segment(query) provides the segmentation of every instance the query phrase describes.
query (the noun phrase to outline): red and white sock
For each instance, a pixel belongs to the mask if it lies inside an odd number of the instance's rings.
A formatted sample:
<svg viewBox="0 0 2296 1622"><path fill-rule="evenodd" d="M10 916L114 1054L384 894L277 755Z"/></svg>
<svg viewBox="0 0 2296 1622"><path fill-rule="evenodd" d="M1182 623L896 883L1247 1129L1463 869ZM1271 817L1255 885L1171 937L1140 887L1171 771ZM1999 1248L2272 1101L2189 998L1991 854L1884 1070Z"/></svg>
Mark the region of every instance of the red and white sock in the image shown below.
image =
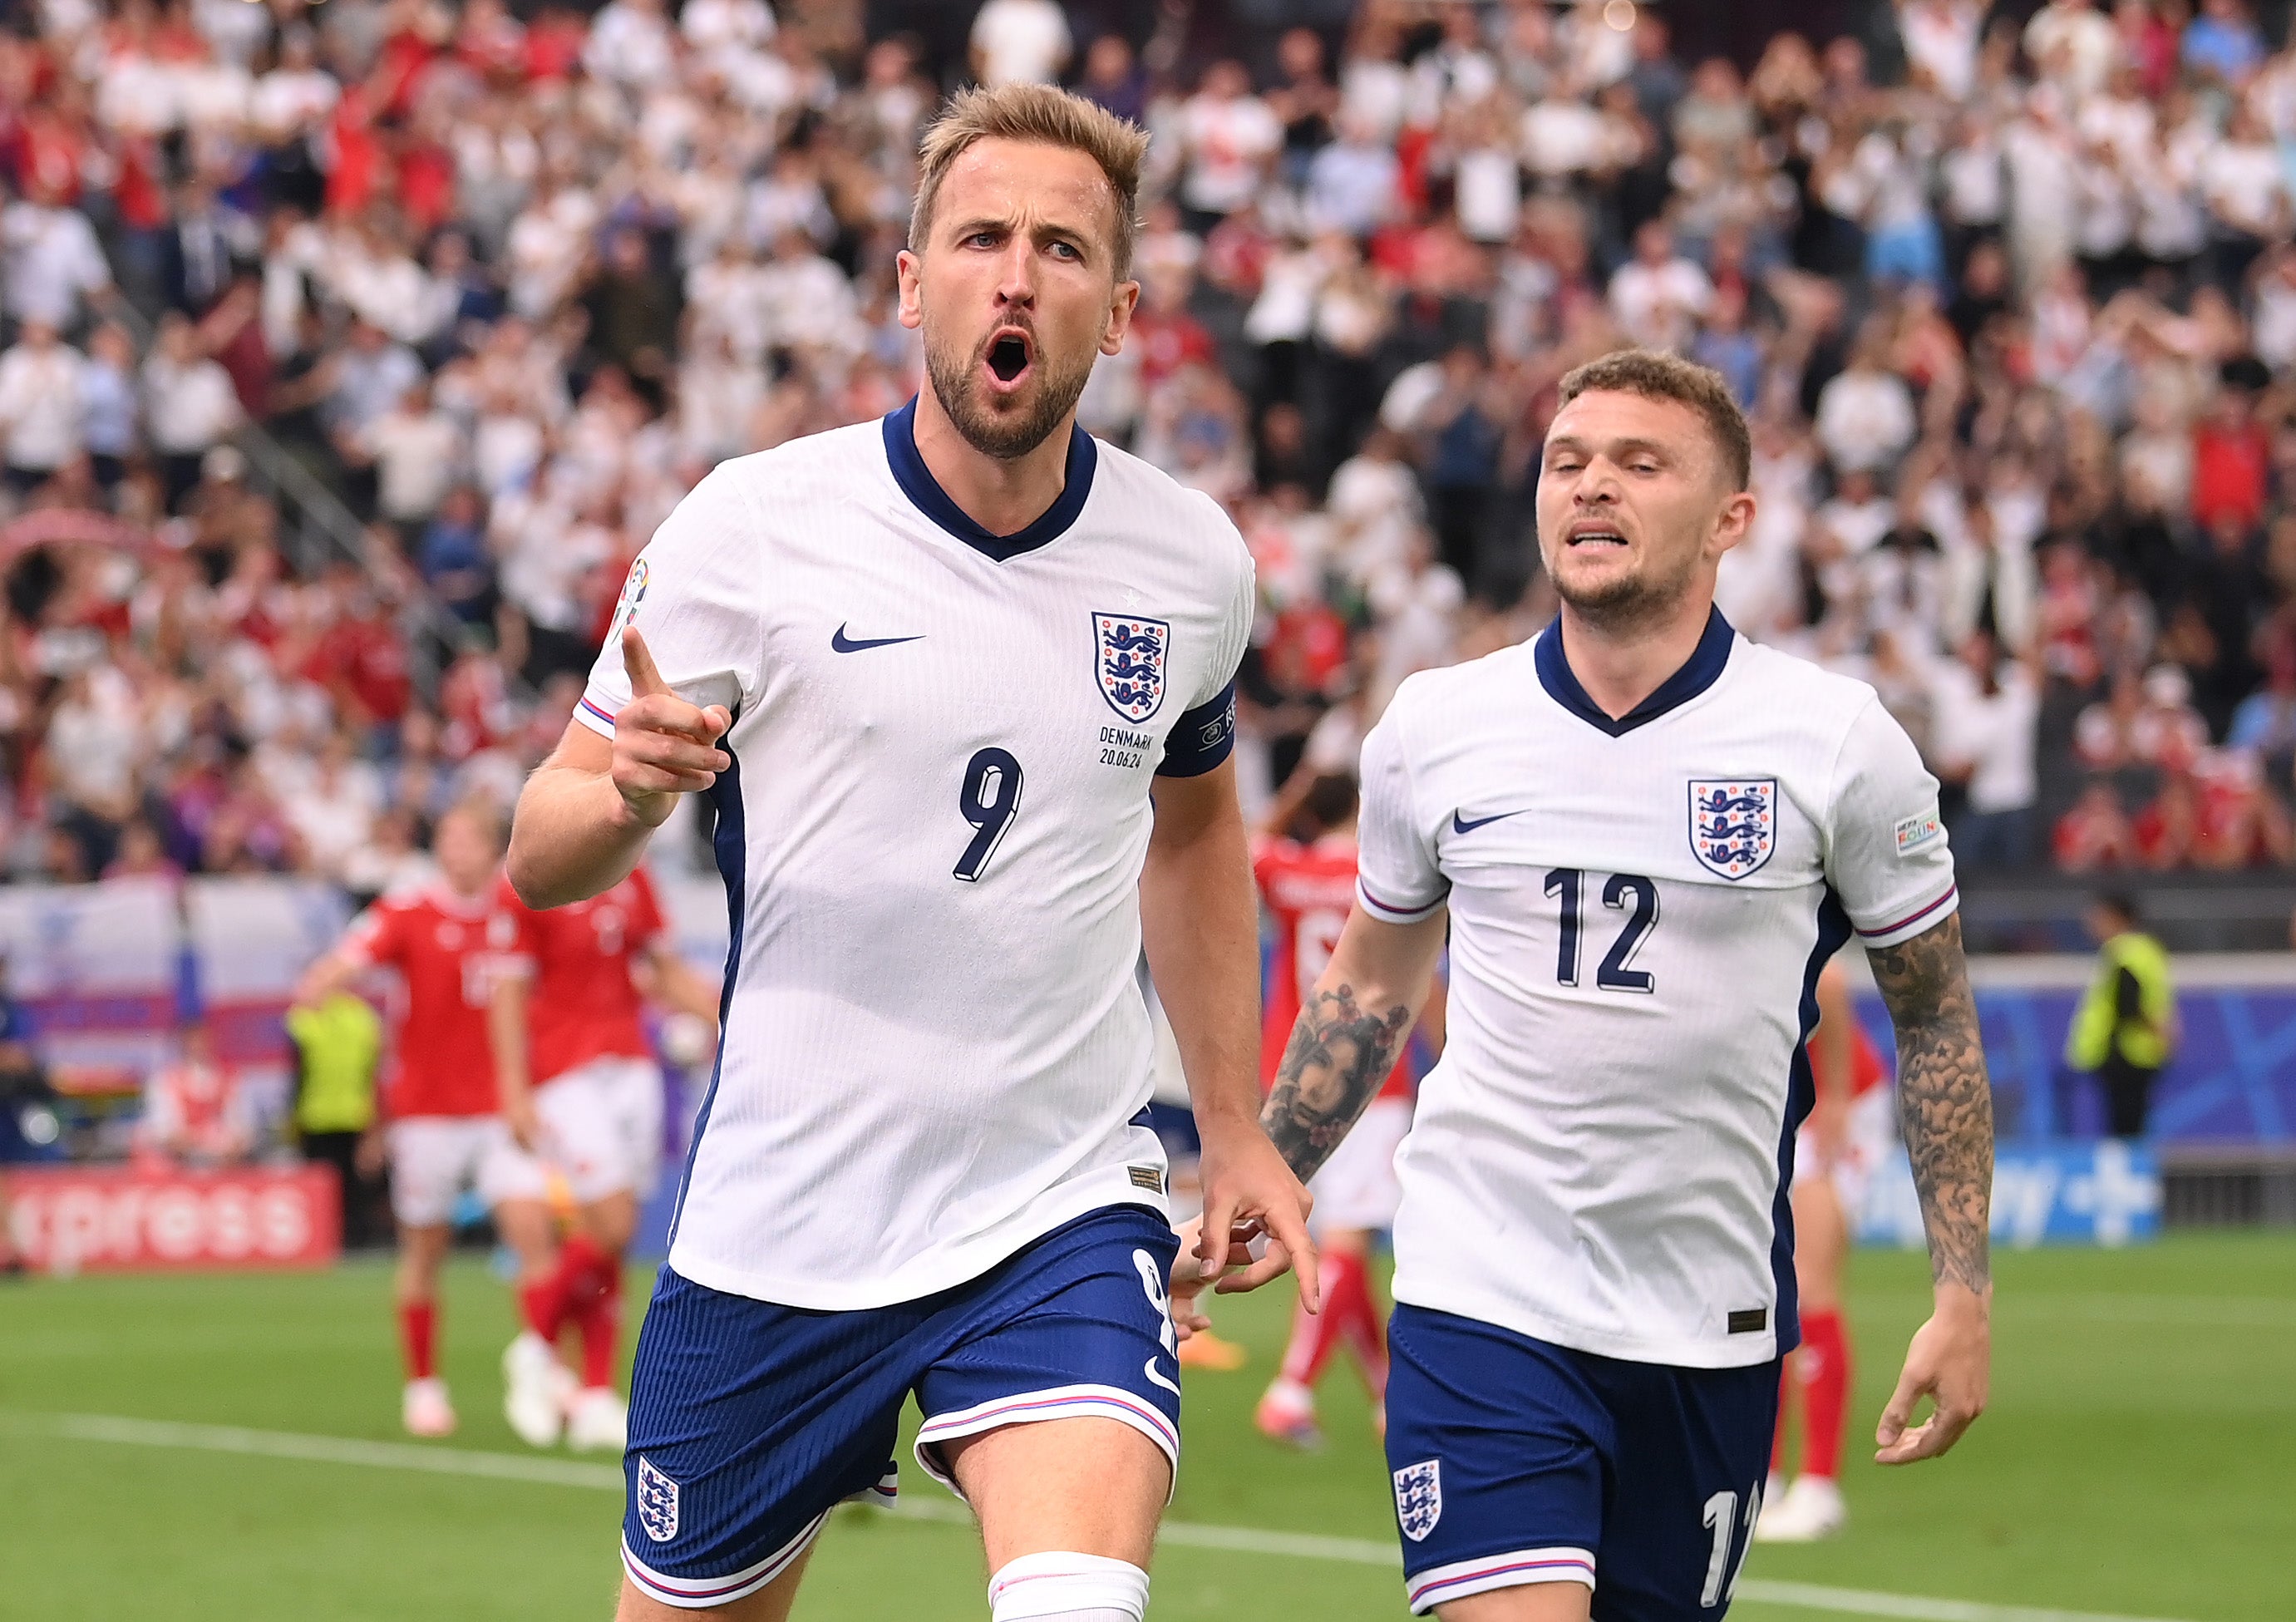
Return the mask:
<svg viewBox="0 0 2296 1622"><path fill-rule="evenodd" d="M540 1276L521 1282L518 1292L521 1319L527 1330L547 1344L554 1345L568 1316L566 1282L562 1260Z"/></svg>
<svg viewBox="0 0 2296 1622"><path fill-rule="evenodd" d="M582 1352L582 1385L586 1388L611 1388L618 1384L618 1360L622 1290L621 1270L618 1263L600 1250L604 1264L603 1272L593 1269L592 1280L595 1287L584 1292L572 1314L580 1339Z"/></svg>
<svg viewBox="0 0 2296 1622"><path fill-rule="evenodd" d="M1319 1313L1309 1314L1303 1304L1295 1307L1292 1332L1282 1363L1281 1377L1300 1386L1312 1389L1341 1340L1357 1302L1366 1289L1362 1258L1345 1252L1331 1251L1320 1257L1323 1298Z"/></svg>
<svg viewBox="0 0 2296 1622"><path fill-rule="evenodd" d="M436 1372L437 1311L435 1301L401 1301L398 1309L403 1356L409 1381L434 1379Z"/></svg>
<svg viewBox="0 0 2296 1622"><path fill-rule="evenodd" d="M1851 1352L1842 1319L1838 1311L1808 1313L1802 1320L1803 1344L1796 1356L1797 1369L1803 1389L1805 1421L1802 1474L1833 1479L1838 1477L1845 1419L1852 1373Z"/></svg>

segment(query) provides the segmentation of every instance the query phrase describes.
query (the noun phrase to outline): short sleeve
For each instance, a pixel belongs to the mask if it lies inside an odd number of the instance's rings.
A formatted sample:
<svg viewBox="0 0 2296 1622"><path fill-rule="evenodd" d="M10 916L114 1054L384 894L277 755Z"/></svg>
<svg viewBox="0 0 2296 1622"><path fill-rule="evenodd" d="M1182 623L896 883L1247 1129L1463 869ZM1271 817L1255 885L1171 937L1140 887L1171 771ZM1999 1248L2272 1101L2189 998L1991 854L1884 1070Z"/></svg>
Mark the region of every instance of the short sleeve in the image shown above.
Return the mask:
<svg viewBox="0 0 2296 1622"><path fill-rule="evenodd" d="M631 567L575 717L593 730L611 737L614 716L631 696L619 641L625 627L637 625L657 668L677 696L697 705L718 704L737 714L756 687L753 653L761 644L755 604L755 576L765 539L729 467L711 473L681 501Z"/></svg>
<svg viewBox="0 0 2296 1622"><path fill-rule="evenodd" d="M1205 498L1219 528L1233 544L1241 567L1202 682L1167 737L1164 755L1155 771L1162 777L1198 776L1215 769L1233 753L1236 721L1236 676L1248 644L1256 609L1256 569L1239 535L1226 517Z"/></svg>
<svg viewBox="0 0 2296 1622"><path fill-rule="evenodd" d="M395 963L403 950L403 931L398 928L399 913L372 905L356 918L348 930L339 952L347 961L361 968Z"/></svg>
<svg viewBox="0 0 2296 1622"><path fill-rule="evenodd" d="M1400 705L1393 705L1365 740L1361 756L1361 803L1358 831L1358 898L1368 914L1388 923L1414 923L1431 915L1446 900L1449 886L1439 869L1433 848L1418 825L1407 761L1398 727Z"/></svg>
<svg viewBox="0 0 2296 1622"><path fill-rule="evenodd" d="M1868 947L1888 946L1920 934L1952 914L1958 901L1948 838L1939 814L1938 781L1925 769L1910 738L1877 700L1866 704L1853 723L1837 760L1828 818L1826 874L1862 940Z"/></svg>

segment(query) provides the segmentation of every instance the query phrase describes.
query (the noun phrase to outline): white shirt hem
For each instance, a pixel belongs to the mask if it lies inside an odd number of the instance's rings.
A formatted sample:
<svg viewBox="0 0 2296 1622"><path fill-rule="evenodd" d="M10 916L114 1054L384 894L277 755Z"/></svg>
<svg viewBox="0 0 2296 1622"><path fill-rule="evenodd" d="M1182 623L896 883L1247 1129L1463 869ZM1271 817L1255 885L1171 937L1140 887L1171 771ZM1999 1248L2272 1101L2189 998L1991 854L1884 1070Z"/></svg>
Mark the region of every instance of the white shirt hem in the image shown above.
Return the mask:
<svg viewBox="0 0 2296 1622"><path fill-rule="evenodd" d="M998 1226L962 1243L934 1248L907 1259L895 1272L878 1279L838 1282L743 1269L708 1257L683 1226L667 1260L671 1270L703 1288L803 1310L849 1311L873 1309L920 1299L973 1281L1051 1232L1095 1210L1123 1205L1144 1206L1170 1222L1165 1192L1139 1187L1129 1177L1132 1164L1165 1166L1160 1149L1143 1128L1151 1147L1135 1161L1096 1167L1052 1189Z"/></svg>
<svg viewBox="0 0 2296 1622"><path fill-rule="evenodd" d="M1735 1335L1721 1339L1638 1337L1609 1332L1544 1316L1512 1302L1471 1291L1452 1291L1440 1287L1423 1293L1407 1275L1398 1272L1393 1289L1394 1298L1400 1303L1472 1319L1566 1348L1623 1361L1684 1368L1720 1369L1754 1366L1777 1356L1775 1326L1759 1334Z"/></svg>

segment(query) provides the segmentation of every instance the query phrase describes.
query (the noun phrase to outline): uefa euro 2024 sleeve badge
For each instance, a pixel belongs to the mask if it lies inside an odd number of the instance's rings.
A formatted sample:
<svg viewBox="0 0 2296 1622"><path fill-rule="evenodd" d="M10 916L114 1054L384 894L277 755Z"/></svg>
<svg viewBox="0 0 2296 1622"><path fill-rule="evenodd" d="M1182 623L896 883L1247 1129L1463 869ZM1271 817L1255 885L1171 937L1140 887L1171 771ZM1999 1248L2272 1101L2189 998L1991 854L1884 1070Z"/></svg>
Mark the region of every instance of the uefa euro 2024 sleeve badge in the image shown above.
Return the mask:
<svg viewBox="0 0 2296 1622"><path fill-rule="evenodd" d="M1439 1459L1429 1459L1392 1472L1398 1522L1403 1534L1414 1543L1423 1541L1437 1528L1443 1508Z"/></svg>
<svg viewBox="0 0 2296 1622"><path fill-rule="evenodd" d="M1733 882L1745 878L1766 864L1775 848L1778 786L1775 779L1729 779L1726 780L1691 780L1688 786L1690 842L1698 862L1710 871Z"/></svg>
<svg viewBox="0 0 2296 1622"><path fill-rule="evenodd" d="M1168 621L1136 616L1095 613L1096 675L1103 695L1119 716L1132 725L1143 724L1159 709L1164 696L1171 634Z"/></svg>
<svg viewBox="0 0 2296 1622"><path fill-rule="evenodd" d="M646 592L650 576L650 568L647 560L642 556L632 563L611 621L605 642L610 648L618 642L624 628L632 623Z"/></svg>

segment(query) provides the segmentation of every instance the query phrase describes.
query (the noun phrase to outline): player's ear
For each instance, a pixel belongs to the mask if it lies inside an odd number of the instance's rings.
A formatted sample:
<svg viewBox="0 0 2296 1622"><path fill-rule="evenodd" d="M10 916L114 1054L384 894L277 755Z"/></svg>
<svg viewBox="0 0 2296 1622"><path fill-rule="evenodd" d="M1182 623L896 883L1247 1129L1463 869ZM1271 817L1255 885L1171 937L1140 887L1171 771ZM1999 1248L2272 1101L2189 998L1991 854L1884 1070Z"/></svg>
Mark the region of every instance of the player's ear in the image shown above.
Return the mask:
<svg viewBox="0 0 2296 1622"><path fill-rule="evenodd" d="M921 263L919 257L914 250L905 248L897 254L897 274L898 289L898 319L904 327L912 330L919 328L922 323Z"/></svg>
<svg viewBox="0 0 2296 1622"><path fill-rule="evenodd" d="M1101 354L1112 356L1119 352L1140 294L1140 283L1136 280L1127 280L1116 283L1112 294L1109 315L1099 347Z"/></svg>
<svg viewBox="0 0 2296 1622"><path fill-rule="evenodd" d="M1758 504L1756 496L1750 490L1741 490L1729 495L1718 514L1709 545L1710 553L1718 558L1744 539L1750 529Z"/></svg>

